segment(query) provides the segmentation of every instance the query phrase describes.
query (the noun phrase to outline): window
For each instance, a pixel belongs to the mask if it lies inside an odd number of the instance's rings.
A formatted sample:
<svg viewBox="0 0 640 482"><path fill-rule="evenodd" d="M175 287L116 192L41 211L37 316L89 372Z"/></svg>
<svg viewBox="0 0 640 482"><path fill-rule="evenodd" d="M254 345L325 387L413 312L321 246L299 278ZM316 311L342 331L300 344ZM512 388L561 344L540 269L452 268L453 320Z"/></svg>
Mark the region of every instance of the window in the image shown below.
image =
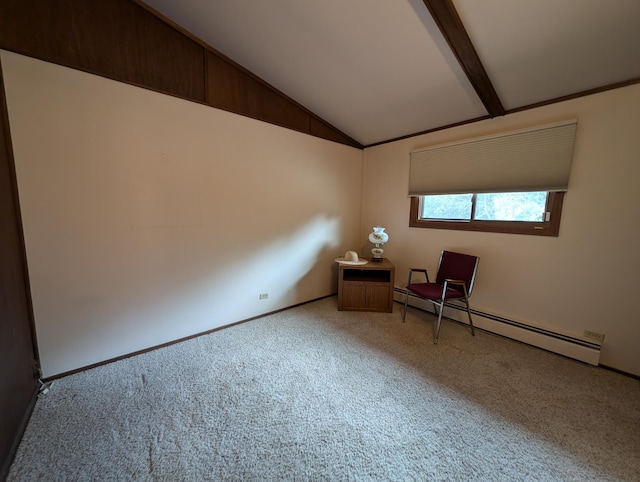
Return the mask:
<svg viewBox="0 0 640 482"><path fill-rule="evenodd" d="M445 194L439 195L411 196L410 227L460 230L550 236L558 236L561 212L564 192L552 192L541 191L537 192Z"/></svg>
<svg viewBox="0 0 640 482"><path fill-rule="evenodd" d="M411 198L410 226L415 227L552 236L558 236L563 198L568 188L577 124L577 120L568 120L550 124L416 149L410 152L408 194Z"/></svg>

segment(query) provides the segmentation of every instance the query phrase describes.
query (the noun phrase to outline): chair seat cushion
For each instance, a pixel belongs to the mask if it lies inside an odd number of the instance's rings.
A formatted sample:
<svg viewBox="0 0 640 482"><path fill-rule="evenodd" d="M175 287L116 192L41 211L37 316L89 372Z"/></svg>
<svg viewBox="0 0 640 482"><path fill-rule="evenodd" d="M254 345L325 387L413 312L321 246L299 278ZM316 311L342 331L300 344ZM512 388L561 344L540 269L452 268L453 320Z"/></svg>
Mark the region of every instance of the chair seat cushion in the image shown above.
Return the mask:
<svg viewBox="0 0 640 482"><path fill-rule="evenodd" d="M435 283L412 283L407 286L407 289L419 297L431 300L440 300L442 295L443 285ZM447 287L446 299L460 298L464 298L464 293Z"/></svg>

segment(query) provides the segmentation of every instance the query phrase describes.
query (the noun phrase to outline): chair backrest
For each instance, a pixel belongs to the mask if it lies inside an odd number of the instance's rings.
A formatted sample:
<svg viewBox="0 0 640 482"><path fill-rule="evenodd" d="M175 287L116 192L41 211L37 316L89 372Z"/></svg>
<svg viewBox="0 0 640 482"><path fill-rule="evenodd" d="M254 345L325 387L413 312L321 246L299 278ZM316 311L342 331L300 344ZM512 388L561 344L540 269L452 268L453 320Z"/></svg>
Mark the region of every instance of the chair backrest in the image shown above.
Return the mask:
<svg viewBox="0 0 640 482"><path fill-rule="evenodd" d="M437 284L444 284L445 279L456 279L463 280L466 285L469 297L472 292L479 261L479 257L475 256L448 251L444 250L441 254L436 280ZM452 289L459 289L455 286L451 286Z"/></svg>

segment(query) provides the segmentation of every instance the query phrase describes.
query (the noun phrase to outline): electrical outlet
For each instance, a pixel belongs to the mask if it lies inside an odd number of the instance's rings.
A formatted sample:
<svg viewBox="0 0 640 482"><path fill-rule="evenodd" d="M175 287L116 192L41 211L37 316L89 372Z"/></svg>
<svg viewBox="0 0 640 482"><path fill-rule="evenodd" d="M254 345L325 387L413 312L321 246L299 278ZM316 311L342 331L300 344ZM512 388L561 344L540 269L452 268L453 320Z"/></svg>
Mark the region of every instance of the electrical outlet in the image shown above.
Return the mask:
<svg viewBox="0 0 640 482"><path fill-rule="evenodd" d="M268 299L268 293L262 293L259 295L259 299L262 300Z"/></svg>
<svg viewBox="0 0 640 482"><path fill-rule="evenodd" d="M597 341L601 343L604 341L605 335L603 334L588 330L584 330L584 337L587 338Z"/></svg>

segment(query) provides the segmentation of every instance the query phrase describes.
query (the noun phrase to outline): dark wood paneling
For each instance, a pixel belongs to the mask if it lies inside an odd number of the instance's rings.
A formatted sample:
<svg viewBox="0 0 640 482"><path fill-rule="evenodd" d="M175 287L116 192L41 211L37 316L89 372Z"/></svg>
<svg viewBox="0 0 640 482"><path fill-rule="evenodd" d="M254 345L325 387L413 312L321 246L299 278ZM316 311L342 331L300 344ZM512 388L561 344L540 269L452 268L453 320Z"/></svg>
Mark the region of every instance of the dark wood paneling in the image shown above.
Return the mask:
<svg viewBox="0 0 640 482"><path fill-rule="evenodd" d="M222 78L209 83L205 82L205 89L210 89L206 99L211 99L210 105L252 117L259 118L246 112L260 111L259 108L248 108L246 95L254 96L259 92L265 93L271 98L275 94L278 98L277 105L286 105L285 110L291 109L292 118L288 118L283 122L280 116L276 116L273 122L268 114L259 119L307 133L314 136L341 143L362 149L363 145L356 141L332 126L285 94L270 85L214 48L140 0L132 0L160 19L200 45L214 57L207 57L207 61L214 63L226 63L228 68L219 66L221 77L227 76L226 85ZM302 129L302 123L299 117L301 112L308 114L309 125ZM273 102L270 98L263 103L264 108ZM233 90L225 92L224 89L228 86ZM257 87L255 81L262 86ZM247 93L247 88L253 92ZM215 101L220 105L213 105Z"/></svg>
<svg viewBox="0 0 640 482"><path fill-rule="evenodd" d="M274 88L270 86L249 72L219 54L207 51L206 55L207 83L206 96L208 105L295 130L318 137L362 149L362 145L328 124Z"/></svg>
<svg viewBox="0 0 640 482"><path fill-rule="evenodd" d="M206 57L207 78L206 101L208 105L264 121L302 132L309 133L310 114L244 71L208 51Z"/></svg>
<svg viewBox="0 0 640 482"><path fill-rule="evenodd" d="M505 110L489 78L461 20L451 0L423 0L425 4L448 43L491 117L505 115Z"/></svg>
<svg viewBox="0 0 640 482"><path fill-rule="evenodd" d="M312 116L311 119L310 130L310 134L314 136L359 148L362 148L362 145L326 123Z"/></svg>
<svg viewBox="0 0 640 482"><path fill-rule="evenodd" d="M0 48L72 68L216 107L270 123L359 148L360 144L331 126L297 103L150 8L137 0L1 0L0 5Z"/></svg>
<svg viewBox="0 0 640 482"><path fill-rule="evenodd" d="M199 102L204 102L204 51L203 47L129 0L1 0L0 5L0 47L22 54Z"/></svg>
<svg viewBox="0 0 640 482"><path fill-rule="evenodd" d="M1 66L0 67L0 465L0 480L4 480L11 460L34 404L37 391L37 376L35 370L37 348L34 336L21 222L18 207L16 184Z"/></svg>

